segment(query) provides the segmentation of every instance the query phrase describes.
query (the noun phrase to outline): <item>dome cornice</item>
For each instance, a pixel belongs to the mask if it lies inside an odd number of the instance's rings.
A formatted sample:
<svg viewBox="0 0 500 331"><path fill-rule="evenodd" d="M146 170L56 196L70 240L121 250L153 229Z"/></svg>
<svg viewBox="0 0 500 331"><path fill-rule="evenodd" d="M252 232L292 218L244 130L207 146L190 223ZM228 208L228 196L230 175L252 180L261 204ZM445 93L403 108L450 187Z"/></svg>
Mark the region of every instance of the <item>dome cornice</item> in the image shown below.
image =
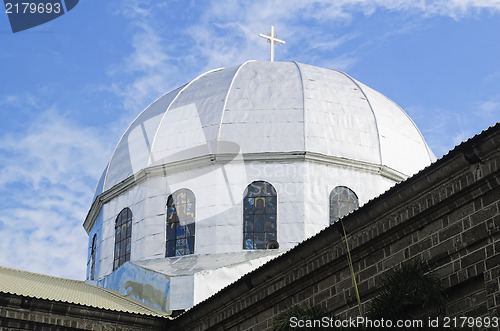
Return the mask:
<svg viewBox="0 0 500 331"><path fill-rule="evenodd" d="M311 152L296 151L294 152L260 153L247 153L235 158L235 153L210 154L174 162L152 166L143 169L134 175L127 178L101 194L95 199L87 216L83 225L88 234L89 233L103 205L111 200L150 178L166 176L185 171L189 169L208 167L222 167L230 162L234 165L235 163L250 164L255 162L262 163L280 163L307 162L351 169L380 175L395 182L400 182L406 179L406 175L392 168L382 165L319 154Z"/></svg>

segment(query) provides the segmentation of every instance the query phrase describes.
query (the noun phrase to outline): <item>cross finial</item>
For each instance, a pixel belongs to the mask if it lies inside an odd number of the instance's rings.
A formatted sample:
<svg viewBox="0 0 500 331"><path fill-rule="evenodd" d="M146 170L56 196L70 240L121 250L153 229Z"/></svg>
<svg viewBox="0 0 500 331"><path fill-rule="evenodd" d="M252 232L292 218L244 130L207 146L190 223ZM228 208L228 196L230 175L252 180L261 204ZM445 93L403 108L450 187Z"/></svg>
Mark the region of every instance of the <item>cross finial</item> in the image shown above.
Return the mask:
<svg viewBox="0 0 500 331"><path fill-rule="evenodd" d="M271 46L270 57L270 61L273 62L274 60L274 45L279 43L281 44L285 44L285 41L278 39L277 40L277 35L274 34L274 26L271 26L271 32L269 33L266 34L268 35L259 34L259 36L265 38L269 42Z"/></svg>

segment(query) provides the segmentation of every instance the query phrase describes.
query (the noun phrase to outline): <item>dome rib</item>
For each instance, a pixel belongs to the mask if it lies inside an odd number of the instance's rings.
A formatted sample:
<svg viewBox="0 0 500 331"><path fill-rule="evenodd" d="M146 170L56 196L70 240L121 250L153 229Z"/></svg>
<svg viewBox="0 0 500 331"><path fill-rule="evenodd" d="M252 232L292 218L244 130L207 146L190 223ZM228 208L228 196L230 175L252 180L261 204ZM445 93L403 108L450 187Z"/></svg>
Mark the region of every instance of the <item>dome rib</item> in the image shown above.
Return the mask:
<svg viewBox="0 0 500 331"><path fill-rule="evenodd" d="M186 84L175 89L154 101L135 118L121 137L96 187L94 198L145 168L156 165L184 160L187 156L191 158L211 154L223 153L223 147L218 144L221 139L238 145L242 153L254 153L313 152L330 156L383 165L408 174L424 163L434 161L433 154L414 122L394 101L338 70L321 68L295 62L267 62L247 61L237 66L207 71ZM180 127L193 120L188 113L176 114L172 111L179 107L189 106L190 99L197 102L190 111L200 116L203 132L197 134L190 126L179 139L165 134L165 129L181 123ZM419 148L417 153L424 162L412 163L416 155L405 158L399 154L404 151L405 142ZM397 120L391 115L402 112ZM245 135L247 129L253 136ZM202 142L204 134L207 140ZM415 154L415 148L410 153Z"/></svg>
<svg viewBox="0 0 500 331"><path fill-rule="evenodd" d="M92 202L94 202L99 195L103 192L104 184L105 179L107 175L108 165L109 167L109 161L105 168L101 175L101 176L94 190L93 199L92 197Z"/></svg>
<svg viewBox="0 0 500 331"><path fill-rule="evenodd" d="M225 69L223 68L218 68L206 72L198 76L183 87L171 102L165 111L163 115L161 120L160 120L151 145L152 147L150 153L149 165L153 163L153 154L152 156L154 146L155 146L158 135L159 130L162 126L162 124L169 111L171 107L184 91L195 82L201 78L211 73Z"/></svg>
<svg viewBox="0 0 500 331"><path fill-rule="evenodd" d="M305 103L306 102L305 93L304 81L303 79L302 72L299 65L296 61L292 61L296 66L298 71L301 83L302 89L303 112L303 129L304 135L306 135L307 130L306 129L306 122L307 124L306 115L306 108L307 110ZM305 136L304 136L304 151L307 151L307 140Z"/></svg>
<svg viewBox="0 0 500 331"><path fill-rule="evenodd" d="M243 67L247 64L251 62L257 62L254 60L249 60L240 65L237 70L232 79L225 97L223 106L222 110L221 119L220 117L218 132L216 137L216 141L219 142L220 138L221 130L222 128L224 115L226 110L227 102L233 86L233 84L238 74ZM219 144L216 144L216 150L215 154L219 154Z"/></svg>
<svg viewBox="0 0 500 331"><path fill-rule="evenodd" d="M381 138L379 129L376 115L368 97L356 80L355 80L347 74L343 72L337 70L331 69L338 72L342 74L350 80L359 90L363 95L372 113L374 118L374 122L378 138L379 155L379 159L380 165L383 165L382 154Z"/></svg>
<svg viewBox="0 0 500 331"><path fill-rule="evenodd" d="M109 172L110 170L117 151L121 144L125 136L130 133L130 130L133 126L145 112L158 102L169 94L175 91L176 89L168 92L164 94L158 98L150 104L142 111L137 115L124 132L118 142L106 167L104 176L102 186L103 191L105 191L107 186ZM96 190L99 186L99 182L96 188ZM153 146L152 142L149 146ZM95 198L98 194L97 195L95 191ZM171 101L169 105L172 103Z"/></svg>
<svg viewBox="0 0 500 331"><path fill-rule="evenodd" d="M411 123L420 136L423 142L428 154L429 160L432 163L437 160L434 154L430 149L425 140L420 130L410 116L395 102L390 98L382 94L385 98L397 107L407 118Z"/></svg>

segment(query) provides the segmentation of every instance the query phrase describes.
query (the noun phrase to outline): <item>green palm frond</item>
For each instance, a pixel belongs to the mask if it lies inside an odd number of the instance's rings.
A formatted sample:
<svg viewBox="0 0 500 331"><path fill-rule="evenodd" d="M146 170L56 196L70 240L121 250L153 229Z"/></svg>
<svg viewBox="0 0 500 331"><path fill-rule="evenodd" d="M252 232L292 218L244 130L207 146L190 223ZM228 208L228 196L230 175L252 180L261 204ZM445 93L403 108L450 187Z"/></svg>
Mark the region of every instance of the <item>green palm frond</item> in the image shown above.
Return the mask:
<svg viewBox="0 0 500 331"><path fill-rule="evenodd" d="M296 305L278 314L274 317L272 331L285 331L292 330L290 326L290 320L293 316L299 320L320 320L324 317L329 315L327 311L319 306L300 305ZM304 330L308 330L308 328L293 328L293 330Z"/></svg>
<svg viewBox="0 0 500 331"><path fill-rule="evenodd" d="M438 278L425 273L425 263L420 260L415 260L391 271L389 273L379 286L379 294L372 300L370 314L371 318L382 318L394 320L412 318L416 314L428 311L430 312L439 313L443 311L447 300L442 286Z"/></svg>

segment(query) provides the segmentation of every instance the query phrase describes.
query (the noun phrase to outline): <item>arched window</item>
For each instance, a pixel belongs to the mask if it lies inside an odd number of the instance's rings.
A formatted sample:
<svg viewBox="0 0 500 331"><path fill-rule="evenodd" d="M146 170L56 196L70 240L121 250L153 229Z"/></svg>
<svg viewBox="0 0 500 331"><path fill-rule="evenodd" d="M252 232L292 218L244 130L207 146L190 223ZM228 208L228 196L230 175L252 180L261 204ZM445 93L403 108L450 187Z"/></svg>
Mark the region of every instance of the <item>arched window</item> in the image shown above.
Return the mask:
<svg viewBox="0 0 500 331"><path fill-rule="evenodd" d="M342 217L348 214L354 210L359 207L358 199L357 195L353 191L347 187L341 186L337 186L331 191L330 196L330 223L333 223Z"/></svg>
<svg viewBox="0 0 500 331"><path fill-rule="evenodd" d="M269 242L277 240L277 233L276 229L277 221L277 194L275 189L271 184L264 181L256 181L247 186L244 197L243 206L243 217L244 221L243 228L243 249L265 249Z"/></svg>
<svg viewBox="0 0 500 331"><path fill-rule="evenodd" d="M187 255L194 253L195 232L195 197L192 191L188 189L179 189L167 198L167 224L166 255L167 257Z"/></svg>
<svg viewBox="0 0 500 331"><path fill-rule="evenodd" d="M90 263L89 278L92 280L96 279L95 278L96 255L97 249L97 234L94 234L92 242L90 258Z"/></svg>
<svg viewBox="0 0 500 331"><path fill-rule="evenodd" d="M113 268L115 271L119 267L124 263L130 260L131 244L132 218L132 211L128 208L124 208L120 213L116 219L115 224L115 244L114 261Z"/></svg>

